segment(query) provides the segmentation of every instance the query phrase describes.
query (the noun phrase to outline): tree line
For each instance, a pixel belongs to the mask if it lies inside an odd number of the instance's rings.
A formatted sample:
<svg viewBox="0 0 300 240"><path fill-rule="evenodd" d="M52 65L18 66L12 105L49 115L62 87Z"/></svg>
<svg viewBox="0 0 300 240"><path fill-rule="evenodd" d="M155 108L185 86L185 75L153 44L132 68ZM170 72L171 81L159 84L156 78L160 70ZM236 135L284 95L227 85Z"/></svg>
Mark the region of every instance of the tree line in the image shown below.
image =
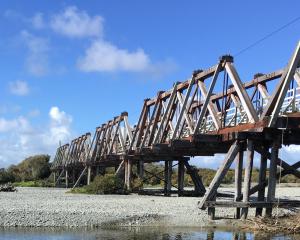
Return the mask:
<svg viewBox="0 0 300 240"><path fill-rule="evenodd" d="M49 186L53 178L49 176L51 175L50 166L51 166L50 159L50 155L39 155L31 156L25 159L17 165L12 165L5 169L4 168L0 169L0 185L8 182L12 182L45 181L37 186ZM143 182L143 186L152 186L163 185L164 173L164 165L160 163L146 163L145 166L145 170ZM203 168L198 168L198 172L201 177L203 182L205 186L209 185L215 175L216 171L215 169ZM300 183L300 179L292 175L286 175L279 180L283 183ZM229 169L229 170L222 183L225 184L234 184L234 169ZM172 173L172 185L176 186L178 177L177 170L174 166ZM194 186L191 177L187 174L185 174L184 183L185 186ZM252 178L254 182L258 182L259 170L258 168L254 168L252 174ZM133 168L134 175L134 179L137 179L137 170L135 166ZM113 171L108 171L108 173L113 174ZM267 173L268 176L268 170Z"/></svg>

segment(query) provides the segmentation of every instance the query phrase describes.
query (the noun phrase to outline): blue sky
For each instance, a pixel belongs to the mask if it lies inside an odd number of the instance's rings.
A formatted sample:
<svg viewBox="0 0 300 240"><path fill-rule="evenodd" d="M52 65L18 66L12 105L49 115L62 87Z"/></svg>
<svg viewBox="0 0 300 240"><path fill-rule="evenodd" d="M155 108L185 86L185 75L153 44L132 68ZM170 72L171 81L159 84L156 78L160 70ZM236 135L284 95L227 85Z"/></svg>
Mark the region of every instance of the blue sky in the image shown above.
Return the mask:
<svg viewBox="0 0 300 240"><path fill-rule="evenodd" d="M181 1L11 1L0 1L0 50L1 54L0 107L0 167L15 163L32 154L39 153L53 153L59 141L65 142L78 135L89 131L93 132L95 127L124 111L128 111L130 124L136 123L144 98L155 96L158 91L169 89L174 81L182 81L190 77L193 70L213 66L222 54L229 53L233 55L257 40L295 18L299 16L300 3L296 1L288 4L283 1L189 1L185 4ZM300 36L300 20L255 47L235 58L235 65L243 80L248 81L256 72L269 72L283 67L287 62ZM207 166L214 165L209 159Z"/></svg>

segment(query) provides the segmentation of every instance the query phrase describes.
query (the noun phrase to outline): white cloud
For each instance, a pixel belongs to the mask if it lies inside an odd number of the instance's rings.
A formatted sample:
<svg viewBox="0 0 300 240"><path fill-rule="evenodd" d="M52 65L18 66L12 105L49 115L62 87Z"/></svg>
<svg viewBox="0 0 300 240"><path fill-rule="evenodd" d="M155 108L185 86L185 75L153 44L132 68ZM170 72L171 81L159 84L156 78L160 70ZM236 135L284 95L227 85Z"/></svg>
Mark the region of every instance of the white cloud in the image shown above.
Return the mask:
<svg viewBox="0 0 300 240"><path fill-rule="evenodd" d="M50 23L51 28L56 32L69 37L75 37L79 38L88 37L101 37L103 32L103 18L98 15L92 17L88 15L85 11L78 10L76 6L71 6L66 8L63 12L53 16Z"/></svg>
<svg viewBox="0 0 300 240"><path fill-rule="evenodd" d="M285 146L280 149L279 154L279 155L282 159L283 160L289 163L289 164L293 164L299 161L300 161L299 157L300 153L300 146L298 145L288 145L290 146Z"/></svg>
<svg viewBox="0 0 300 240"><path fill-rule="evenodd" d="M41 76L47 73L48 69L48 55L49 49L48 42L45 38L37 37L25 30L24 29L21 33L22 38L24 41L28 49L28 55L26 60L26 64L29 72L34 75L39 76Z"/></svg>
<svg viewBox="0 0 300 240"><path fill-rule="evenodd" d="M65 139L70 137L70 128L69 128L72 121L72 117L64 112L65 111L60 111L58 107L52 107L49 112L49 115L51 120L49 134L50 143L54 143L58 144L60 140L61 141L64 141Z"/></svg>
<svg viewBox="0 0 300 240"><path fill-rule="evenodd" d="M8 166L8 165L17 163L30 155L46 153L47 154L54 154L60 140L63 144L64 143L70 140L72 133L71 129L72 117L57 107L52 107L49 112L49 122L43 126L37 126L30 123L29 119L22 116L12 119L0 118L0 168Z"/></svg>
<svg viewBox="0 0 300 240"><path fill-rule="evenodd" d="M117 70L126 71L143 71L149 68L150 64L149 58L142 49L138 49L134 52L130 52L125 49L120 49L110 43L100 40L95 40L92 44L86 51L85 56L79 59L78 63L78 67L83 71L89 72L96 71L100 72L105 71L103 72L119 71Z"/></svg>
<svg viewBox="0 0 300 240"><path fill-rule="evenodd" d="M18 126L18 119L8 120L4 118L0 118L0 132L8 132L14 129Z"/></svg>
<svg viewBox="0 0 300 240"><path fill-rule="evenodd" d="M44 21L43 14L39 12L37 13L32 17L31 22L34 28L37 29L43 29L45 27L45 23Z"/></svg>
<svg viewBox="0 0 300 240"><path fill-rule="evenodd" d="M18 80L17 81L11 82L9 84L9 88L11 93L15 95L24 96L29 94L29 87L26 81Z"/></svg>

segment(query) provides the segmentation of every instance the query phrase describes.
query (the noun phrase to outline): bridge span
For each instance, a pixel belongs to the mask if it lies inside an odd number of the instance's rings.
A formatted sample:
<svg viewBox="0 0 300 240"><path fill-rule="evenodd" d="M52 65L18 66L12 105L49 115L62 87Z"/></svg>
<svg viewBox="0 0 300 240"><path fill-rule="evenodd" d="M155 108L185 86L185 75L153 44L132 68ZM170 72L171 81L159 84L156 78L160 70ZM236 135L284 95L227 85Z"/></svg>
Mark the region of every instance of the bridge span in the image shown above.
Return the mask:
<svg viewBox="0 0 300 240"><path fill-rule="evenodd" d="M247 218L248 207L256 207L256 215L262 215L264 207L266 215L271 216L273 206L286 207L300 206L299 202L275 199L276 184L279 178L289 174L300 178L300 161L291 165L285 160L279 158L278 151L283 145L300 144L300 41L285 68L267 74L258 73L249 81L243 83L233 63L233 57L229 55L221 56L216 65L207 69L194 71L190 79L183 82L176 82L169 91L159 91L154 98L144 100L139 118L135 127L129 124L127 111L96 128L94 134L87 133L58 148L52 164L52 170L56 177L56 183L63 181L67 187L74 187L80 184L90 184L93 177L99 174L104 174L107 168L113 167L116 174L122 178L126 187L130 190L133 178L133 166L136 165L136 175L143 180L145 171L144 164L154 162L164 162L164 186L163 193L168 196L173 192L171 180L172 169L177 164L178 174L178 183L176 192L180 195L192 194L202 196L199 206L202 210L208 208L209 215L214 218L215 208L220 206L232 207L236 208L236 218ZM224 159L208 188L203 185L201 178L195 168L189 164L190 157L199 156L199 166L201 166L201 156L213 156L220 153L224 155ZM227 196L218 191L220 185L229 169L235 167L235 194L230 199L218 201L218 196ZM259 180L257 184L252 181L252 173L254 153L259 154ZM184 174L189 174L196 188L191 194L184 190Z"/></svg>

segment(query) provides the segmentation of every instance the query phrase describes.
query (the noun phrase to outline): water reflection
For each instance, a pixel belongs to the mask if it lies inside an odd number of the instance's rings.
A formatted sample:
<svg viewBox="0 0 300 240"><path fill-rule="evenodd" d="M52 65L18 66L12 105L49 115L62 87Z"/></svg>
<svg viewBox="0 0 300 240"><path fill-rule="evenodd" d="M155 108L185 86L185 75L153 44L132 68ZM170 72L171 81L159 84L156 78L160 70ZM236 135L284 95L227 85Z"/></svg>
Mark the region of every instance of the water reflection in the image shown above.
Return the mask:
<svg viewBox="0 0 300 240"><path fill-rule="evenodd" d="M27 228L23 229L17 228L4 228L0 229L0 240L42 240L40 239L53 240L55 239L60 240L64 239L69 240L108 240L112 239L123 240L131 239L138 240L158 239L165 240L177 240L192 239L215 240L265 240L270 239L275 240L296 239L300 239L300 236L292 235L288 236L280 235L269 235L245 232L237 232L233 230L210 229L180 228L166 228L158 227L154 228L146 227L140 227L138 228L129 228L107 229L65 229L53 229L45 228L35 229Z"/></svg>

